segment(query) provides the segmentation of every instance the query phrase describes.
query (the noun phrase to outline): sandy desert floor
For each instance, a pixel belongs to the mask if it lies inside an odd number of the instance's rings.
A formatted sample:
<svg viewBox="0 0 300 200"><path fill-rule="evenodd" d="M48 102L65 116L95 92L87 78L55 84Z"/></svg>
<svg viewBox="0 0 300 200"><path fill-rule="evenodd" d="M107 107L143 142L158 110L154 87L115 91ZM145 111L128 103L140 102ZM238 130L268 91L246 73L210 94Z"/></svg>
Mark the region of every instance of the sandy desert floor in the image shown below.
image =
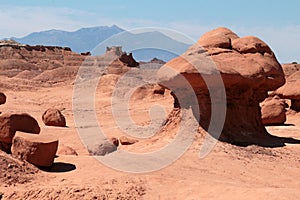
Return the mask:
<svg viewBox="0 0 300 200"><path fill-rule="evenodd" d="M267 148L256 146L241 147L219 142L210 154L202 160L198 156L202 138L198 136L193 144L183 156L171 165L163 169L154 172L139 174L132 174L118 171L105 166L89 155L81 141L77 132L73 117L72 106L73 85L69 84L43 88L39 87L33 87L28 84L26 88L8 87L3 91L7 97L7 103L1 106L1 112L27 112L37 119L42 129L41 134L53 134L59 138L59 146L66 145L76 150L79 156L69 155L57 155L53 169L43 170L36 174L33 180L23 184L10 184L0 183L0 191L3 195L3 199L273 199L299 199L300 193L300 144L287 144L283 147L273 148ZM134 99L134 106L130 106L130 113L133 119L142 124L149 121L148 113L149 105L159 103L165 106L167 113L172 110L172 100L169 95L163 96L148 96L146 101L142 98ZM97 116L105 133L110 137L117 137L123 134L114 123L110 108L111 101L107 94L106 98L97 96L96 103ZM282 137L291 137L300 140L300 114L289 114L285 126L271 126L266 128L271 134ZM48 127L44 126L41 117L44 111L52 107L61 109L67 120L67 128ZM133 145L118 147L132 151L138 150L149 151L166 144L173 136L170 132L158 140L155 136L151 139L139 141ZM6 81L2 79L1 84Z"/></svg>

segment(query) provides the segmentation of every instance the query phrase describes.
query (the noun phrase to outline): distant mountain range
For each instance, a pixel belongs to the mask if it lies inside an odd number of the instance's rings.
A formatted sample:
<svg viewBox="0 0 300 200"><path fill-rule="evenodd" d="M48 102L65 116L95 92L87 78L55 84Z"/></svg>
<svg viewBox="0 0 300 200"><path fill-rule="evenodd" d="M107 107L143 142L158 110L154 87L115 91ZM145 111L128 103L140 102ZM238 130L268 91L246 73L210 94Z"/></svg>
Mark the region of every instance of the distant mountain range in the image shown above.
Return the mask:
<svg viewBox="0 0 300 200"><path fill-rule="evenodd" d="M104 26L85 28L72 32L60 30L50 30L32 33L24 37L20 38L12 37L12 39L20 43L31 45L40 45L57 46L70 47L74 51L80 53L90 51L94 54L97 53L97 55L105 52L107 46L111 46L115 45L123 47L123 50L133 52L133 56L140 61L148 61L153 58L157 58L162 60L167 61L186 51L190 44L186 44L173 39L160 32L153 31L134 34L123 29L115 25L111 26ZM137 45L140 49L134 49Z"/></svg>
<svg viewBox="0 0 300 200"><path fill-rule="evenodd" d="M89 28L83 28L73 32L71 32L60 30L50 30L32 33L26 36L21 38L17 38L13 37L12 39L20 43L32 45L36 45L59 46L63 46L70 47L74 51L79 53L82 52L91 51L97 45L101 42L115 34L125 31L115 25L110 27L106 26L102 26Z"/></svg>

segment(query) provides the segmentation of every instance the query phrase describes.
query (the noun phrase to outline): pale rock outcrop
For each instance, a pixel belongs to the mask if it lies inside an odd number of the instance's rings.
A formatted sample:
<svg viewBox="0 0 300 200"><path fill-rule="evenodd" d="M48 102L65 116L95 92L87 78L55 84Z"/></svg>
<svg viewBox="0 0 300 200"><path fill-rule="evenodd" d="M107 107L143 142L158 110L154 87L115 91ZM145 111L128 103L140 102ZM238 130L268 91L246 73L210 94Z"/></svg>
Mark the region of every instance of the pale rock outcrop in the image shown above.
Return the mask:
<svg viewBox="0 0 300 200"><path fill-rule="evenodd" d="M87 147L90 155L95 156L105 156L105 155L113 152L117 150L117 146L108 140L101 140L103 141L98 141L98 142Z"/></svg>

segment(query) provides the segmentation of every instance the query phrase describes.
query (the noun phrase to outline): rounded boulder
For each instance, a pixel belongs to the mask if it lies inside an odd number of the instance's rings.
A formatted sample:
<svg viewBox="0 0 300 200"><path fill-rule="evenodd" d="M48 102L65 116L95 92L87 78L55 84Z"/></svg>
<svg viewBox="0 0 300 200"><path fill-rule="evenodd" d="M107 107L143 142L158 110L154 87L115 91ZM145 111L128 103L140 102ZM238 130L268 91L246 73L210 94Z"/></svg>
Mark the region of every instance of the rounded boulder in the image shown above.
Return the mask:
<svg viewBox="0 0 300 200"><path fill-rule="evenodd" d="M43 121L45 125L49 126L53 126L64 127L66 126L66 120L64 116L63 115L60 110L56 109L50 108L43 113L42 118Z"/></svg>

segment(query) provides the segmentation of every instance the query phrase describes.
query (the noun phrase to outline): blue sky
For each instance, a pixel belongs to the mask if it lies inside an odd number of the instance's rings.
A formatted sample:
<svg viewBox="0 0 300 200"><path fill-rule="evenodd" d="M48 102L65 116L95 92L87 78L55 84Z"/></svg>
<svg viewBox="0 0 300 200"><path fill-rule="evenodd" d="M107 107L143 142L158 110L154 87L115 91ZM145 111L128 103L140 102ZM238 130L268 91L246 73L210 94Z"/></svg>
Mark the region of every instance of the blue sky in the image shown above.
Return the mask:
<svg viewBox="0 0 300 200"><path fill-rule="evenodd" d="M233 0L204 0L177 1L157 0L89 0L85 1L73 0L0 0L0 38L16 36L24 36L32 32L51 29L75 30L84 27L107 25L111 25L115 24L123 28L128 29L146 27L162 27L176 30L185 34L196 40L207 31L220 26L224 26L228 27L241 36L250 35L256 35L268 43L275 52L279 60L282 62L300 61L300 1L296 0L283 1L277 0L253 0L249 1Z"/></svg>

